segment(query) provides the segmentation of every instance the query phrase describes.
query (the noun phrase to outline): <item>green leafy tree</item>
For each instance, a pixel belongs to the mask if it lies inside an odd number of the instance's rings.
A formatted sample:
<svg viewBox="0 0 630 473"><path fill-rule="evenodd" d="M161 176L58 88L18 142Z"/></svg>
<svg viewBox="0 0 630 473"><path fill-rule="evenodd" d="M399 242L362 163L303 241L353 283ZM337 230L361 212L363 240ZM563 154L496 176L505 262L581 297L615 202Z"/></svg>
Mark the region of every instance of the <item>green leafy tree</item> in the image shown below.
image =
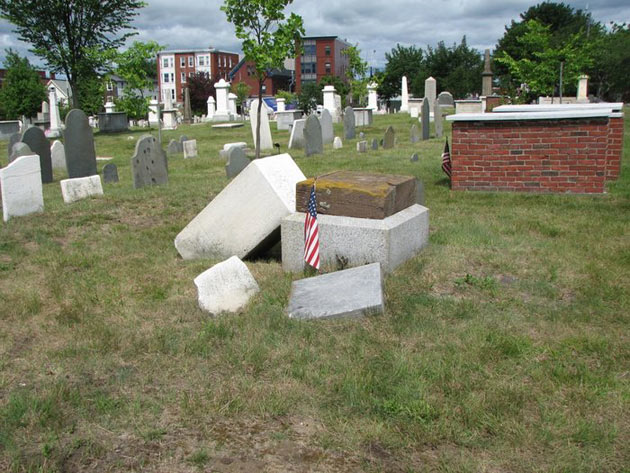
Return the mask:
<svg viewBox="0 0 630 473"><path fill-rule="evenodd" d="M237 96L236 102L237 106L241 108L241 113L243 113L243 108L251 91L251 87L247 83L243 82L238 82L240 83L232 84L231 88L233 93Z"/></svg>
<svg viewBox="0 0 630 473"><path fill-rule="evenodd" d="M295 103L297 99L296 94L288 91L281 90L276 93L276 97L279 98L284 98L287 105L291 103Z"/></svg>
<svg viewBox="0 0 630 473"><path fill-rule="evenodd" d="M388 100L401 94L401 78L405 76L409 79L415 78L421 74L423 65L423 58L424 54L422 50L413 45L406 47L398 45L389 52L385 54L386 64L381 80L379 84L378 93L383 99ZM412 84L411 93L420 96L422 93L422 89L417 89L418 84Z"/></svg>
<svg viewBox="0 0 630 473"><path fill-rule="evenodd" d="M318 104L322 102L322 87L315 82L302 83L301 91L298 97L298 107L306 116L316 109Z"/></svg>
<svg viewBox="0 0 630 473"><path fill-rule="evenodd" d="M258 123L256 130L256 158L260 157L260 131L263 89L263 85L270 71L282 68L286 57L295 57L300 36L304 34L303 22L301 17L293 13L285 17L284 10L293 0L226 0L221 8L226 14L228 21L234 24L237 38L242 40L242 47L245 58L255 64L255 74L258 81L258 91L259 103L257 111Z"/></svg>
<svg viewBox="0 0 630 473"><path fill-rule="evenodd" d="M594 62L588 73L591 79L591 86L588 88L600 98L615 101L630 101L630 59L630 26L625 24L612 24L609 32L594 43L593 48L600 52L594 55Z"/></svg>
<svg viewBox="0 0 630 473"><path fill-rule="evenodd" d="M31 52L44 60L52 71L65 74L72 90L74 108L86 108L83 99L92 97L94 72L103 68L102 55L93 52L115 49L122 45L134 32L119 33L123 31L133 29L132 20L145 4L139 0L70 0L66 1L16 0L0 0L0 16L15 25L19 39L32 44Z"/></svg>
<svg viewBox="0 0 630 473"><path fill-rule="evenodd" d="M4 116L8 119L17 119L22 116L33 117L40 110L41 104L46 98L46 90L37 71L33 68L27 58L22 58L15 52L10 49L6 51L6 57L4 63L6 70L5 80L3 86L0 90L0 105Z"/></svg>
<svg viewBox="0 0 630 473"><path fill-rule="evenodd" d="M214 86L215 80L209 75L203 72L199 72L187 78L188 85L191 104L191 110L196 114L205 114L207 110L207 101L209 96L212 96L216 98L216 94Z"/></svg>
<svg viewBox="0 0 630 473"><path fill-rule="evenodd" d="M591 60L588 45L582 41L582 34L578 33L568 38L562 45L552 47L553 39L549 26L546 26L535 20L529 20L526 25L527 31L518 40L524 48L531 52L531 58L514 58L504 51L500 57L494 58L497 62L506 66L511 76L522 83L526 84L528 89L533 96L542 95L553 95L559 79L559 70L562 62L563 66L563 80L569 84L577 84L578 78L590 65Z"/></svg>
<svg viewBox="0 0 630 473"><path fill-rule="evenodd" d="M360 105L364 102L367 96L367 87L368 79L367 75L368 67L367 62L360 57L361 52L357 44L344 49L341 53L342 54L348 57L349 63L348 67L346 70L346 76L350 85L350 93L353 104Z"/></svg>

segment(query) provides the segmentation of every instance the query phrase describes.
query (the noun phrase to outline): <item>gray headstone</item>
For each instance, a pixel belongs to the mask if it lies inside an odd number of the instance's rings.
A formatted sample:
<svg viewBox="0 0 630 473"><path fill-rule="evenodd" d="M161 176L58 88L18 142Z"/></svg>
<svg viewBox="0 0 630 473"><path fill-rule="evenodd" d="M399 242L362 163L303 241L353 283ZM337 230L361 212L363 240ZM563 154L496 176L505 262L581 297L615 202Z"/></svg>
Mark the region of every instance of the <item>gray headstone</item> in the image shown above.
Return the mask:
<svg viewBox="0 0 630 473"><path fill-rule="evenodd" d="M183 149L183 143L184 141L188 141L190 139L186 136L188 135L181 135L179 141L182 145L182 151Z"/></svg>
<svg viewBox="0 0 630 473"><path fill-rule="evenodd" d="M417 153L413 153L410 159L411 162L416 162L420 159L419 158Z"/></svg>
<svg viewBox="0 0 630 473"><path fill-rule="evenodd" d="M183 123L188 124L189 124L193 123L191 107L190 96L189 88L185 86L184 91L184 106Z"/></svg>
<svg viewBox="0 0 630 473"><path fill-rule="evenodd" d="M231 147L226 151L227 155L227 162L225 168L227 177L230 179L236 176L244 169L249 165L250 161L247 157L245 151L242 147Z"/></svg>
<svg viewBox="0 0 630 473"><path fill-rule="evenodd" d="M88 119L84 112L78 109L73 109L68 114L65 121L66 127L64 133L64 142L66 158L66 164L69 178L87 177L97 174L96 155L92 128L90 127Z"/></svg>
<svg viewBox="0 0 630 473"><path fill-rule="evenodd" d="M150 135L144 135L137 142L134 155L131 160L133 175L133 184L135 189L150 185L159 185L168 183L168 173L166 153L161 148L156 138Z"/></svg>
<svg viewBox="0 0 630 473"><path fill-rule="evenodd" d="M384 137L383 141L383 145L382 145L384 149L391 149L394 147L395 143L395 132L392 126L389 126L386 131Z"/></svg>
<svg viewBox="0 0 630 473"><path fill-rule="evenodd" d="M425 97L422 104L422 140L428 140L430 137L430 108L428 99Z"/></svg>
<svg viewBox="0 0 630 473"><path fill-rule="evenodd" d="M379 146L378 140L375 137L372 141L371 146L372 150L378 150Z"/></svg>
<svg viewBox="0 0 630 473"><path fill-rule="evenodd" d="M344 122L343 120L345 140L353 139L356 137L356 133L355 116L354 111L352 107L348 106L344 111Z"/></svg>
<svg viewBox="0 0 630 473"><path fill-rule="evenodd" d="M13 146L8 162L10 163L19 157L23 156L27 156L35 154L26 143L20 142L16 142Z"/></svg>
<svg viewBox="0 0 630 473"><path fill-rule="evenodd" d="M119 182L117 167L114 163L107 163L103 168L103 183L115 183Z"/></svg>
<svg viewBox="0 0 630 473"><path fill-rule="evenodd" d="M371 264L310 278L294 281L289 302L288 313L289 317L301 319L315 319L349 317L360 317L365 315L380 314L384 311L383 276L380 263Z"/></svg>
<svg viewBox="0 0 630 473"><path fill-rule="evenodd" d="M39 155L42 183L48 183L53 181L52 162L50 148L50 143L46 137L43 130L37 127L29 127L22 135L21 141L29 146L33 153Z"/></svg>
<svg viewBox="0 0 630 473"><path fill-rule="evenodd" d="M306 156L310 156L316 154L322 154L323 152L322 132L320 123L316 115L310 115L306 120L304 129L305 151Z"/></svg>
<svg viewBox="0 0 630 473"><path fill-rule="evenodd" d="M410 132L410 139L411 143L416 143L420 140L419 136L419 132L418 128L414 123L411 127Z"/></svg>
<svg viewBox="0 0 630 473"><path fill-rule="evenodd" d="M322 132L322 140L324 144L328 144L333 142L334 136L332 115L330 113L327 109L324 109L321 114L320 121Z"/></svg>
<svg viewBox="0 0 630 473"><path fill-rule="evenodd" d="M357 142L357 150L359 153L363 153L367 152L367 148L368 148L366 139L362 141Z"/></svg>
<svg viewBox="0 0 630 473"><path fill-rule="evenodd" d="M425 206L424 184L420 179L416 179L417 187L416 186L417 191L417 195L416 202L420 205Z"/></svg>
<svg viewBox="0 0 630 473"><path fill-rule="evenodd" d="M454 106L454 101L453 97L451 93L447 91L442 91L438 96L438 101L440 105L445 106Z"/></svg>
<svg viewBox="0 0 630 473"><path fill-rule="evenodd" d="M384 144L384 139L381 139L379 142L380 146L382 147Z"/></svg>
<svg viewBox="0 0 630 473"><path fill-rule="evenodd" d="M443 123L441 109L439 103L436 99L434 106L434 120L435 134L436 138L441 138L443 134Z"/></svg>
<svg viewBox="0 0 630 473"><path fill-rule="evenodd" d="M10 135L8 143L7 152L7 156L10 157L12 153L14 144L20 142L21 138L21 133L14 133Z"/></svg>
<svg viewBox="0 0 630 473"><path fill-rule="evenodd" d="M168 155L179 154L183 153L183 146L182 142L179 142L173 139L171 139L167 147L167 153Z"/></svg>

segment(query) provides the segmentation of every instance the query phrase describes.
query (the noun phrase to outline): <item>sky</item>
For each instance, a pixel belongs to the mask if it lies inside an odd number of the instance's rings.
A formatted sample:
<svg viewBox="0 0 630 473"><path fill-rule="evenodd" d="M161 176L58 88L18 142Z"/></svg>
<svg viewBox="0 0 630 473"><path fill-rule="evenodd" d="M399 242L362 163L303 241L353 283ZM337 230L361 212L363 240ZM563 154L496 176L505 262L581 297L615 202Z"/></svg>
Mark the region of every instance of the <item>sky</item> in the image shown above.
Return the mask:
<svg viewBox="0 0 630 473"><path fill-rule="evenodd" d="M441 40L448 46L460 42L465 35L469 45L481 51L494 46L512 20L519 21L519 14L539 2L515 0L295 0L287 9L302 16L307 36L335 35L359 46L363 57L370 66L382 68L385 64L385 54L399 43L404 46L415 45L419 47L434 46ZM211 46L223 50L241 52L240 43L234 34L234 29L220 9L223 0L188 0L176 2L172 0L147 0L148 4L134 21L138 34L133 39L143 41L154 40L169 49L197 49ZM575 9L588 9L595 20L606 24L612 21L619 23L630 23L630 1L625 0L564 1ZM0 59L4 59L4 50L10 47L29 57L35 65L41 63L28 52L28 45L18 41L11 24L0 19Z"/></svg>

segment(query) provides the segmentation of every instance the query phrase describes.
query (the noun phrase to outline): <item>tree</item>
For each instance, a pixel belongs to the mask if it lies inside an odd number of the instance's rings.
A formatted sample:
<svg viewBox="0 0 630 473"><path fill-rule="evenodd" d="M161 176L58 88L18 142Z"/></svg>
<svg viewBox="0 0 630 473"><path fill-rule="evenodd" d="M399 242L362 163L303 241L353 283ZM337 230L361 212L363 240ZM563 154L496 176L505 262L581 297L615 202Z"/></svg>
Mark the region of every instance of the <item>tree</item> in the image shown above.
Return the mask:
<svg viewBox="0 0 630 473"><path fill-rule="evenodd" d="M357 44L344 49L341 54L342 54L348 57L349 63L346 74L350 88L350 94L352 99L352 103L359 105L367 96L367 88L368 78L366 77L368 68L367 62L362 59L360 55L360 50Z"/></svg>
<svg viewBox="0 0 630 473"><path fill-rule="evenodd" d="M531 52L531 58L513 58L506 52L495 58L497 62L506 66L510 75L518 81L525 84L532 95L554 95L554 89L558 83L560 67L562 63L564 81L569 84L577 84L578 78L587 68L590 64L590 53L580 34L572 35L561 45L553 47L550 27L542 24L536 20L529 20L526 24L526 32L518 40L524 49Z"/></svg>
<svg viewBox="0 0 630 473"><path fill-rule="evenodd" d="M413 45L406 47L398 45L389 52L385 54L386 66L378 90L380 96L387 100L400 95L402 77L407 75L408 79L418 76L421 72L423 63L423 50ZM414 94L419 94L420 92L412 87L410 91Z"/></svg>
<svg viewBox="0 0 630 473"><path fill-rule="evenodd" d="M316 109L318 104L322 102L322 86L317 84L316 82L307 82L302 84L301 91L298 97L298 107L306 116Z"/></svg>
<svg viewBox="0 0 630 473"><path fill-rule="evenodd" d="M228 21L234 24L237 38L242 40L242 48L246 60L252 62L255 67L255 74L258 81L258 94L259 100L257 113L256 142L256 158L260 157L260 133L263 87L270 70L282 68L285 58L296 56L300 35L304 35L303 21L301 17L293 13L286 19L284 10L287 5L291 4L293 0L226 0L221 8L226 14Z"/></svg>
<svg viewBox="0 0 630 473"><path fill-rule="evenodd" d="M0 90L0 103L4 116L8 119L17 119L23 116L30 117L35 116L40 109L43 101L46 100L46 90L37 71L32 67L27 58L22 58L15 52L10 49L7 50L4 65L7 70L3 86Z"/></svg>
<svg viewBox="0 0 630 473"><path fill-rule="evenodd" d="M82 88L93 89L91 82L95 71L99 71L103 65L99 61L103 56L94 52L117 48L123 44L127 38L136 33L130 32L118 35L120 31L133 29L131 22L145 4L139 0L69 0L65 1L17 0L0 0L0 16L15 25L19 39L32 45L31 52L44 60L52 71L65 74L72 90L74 107L78 108L84 106L81 101L86 95Z"/></svg>
<svg viewBox="0 0 630 473"><path fill-rule="evenodd" d="M233 93L237 96L236 102L237 106L241 107L241 114L244 114L244 105L246 101L250 94L251 88L247 83L243 82L239 82L238 84L233 84L231 88Z"/></svg>
<svg viewBox="0 0 630 473"><path fill-rule="evenodd" d="M630 26L625 24L618 25L613 23L609 32L592 46L600 53L594 56L594 64L587 72L590 76L592 85L590 89L599 97L614 101L630 101L630 83L628 79L630 75Z"/></svg>
<svg viewBox="0 0 630 473"><path fill-rule="evenodd" d="M205 114L207 110L207 101L210 96L216 97L216 94L214 86L215 81L213 79L210 75L204 72L199 72L187 78L192 112L199 114Z"/></svg>

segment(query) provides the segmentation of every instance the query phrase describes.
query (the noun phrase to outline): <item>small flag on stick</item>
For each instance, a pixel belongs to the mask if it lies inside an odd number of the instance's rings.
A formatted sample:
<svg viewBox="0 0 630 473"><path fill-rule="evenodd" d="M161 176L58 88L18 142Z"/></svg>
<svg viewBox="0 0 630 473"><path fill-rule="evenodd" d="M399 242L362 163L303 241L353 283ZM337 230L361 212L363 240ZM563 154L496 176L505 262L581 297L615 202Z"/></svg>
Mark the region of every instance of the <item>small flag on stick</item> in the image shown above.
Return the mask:
<svg viewBox="0 0 630 473"><path fill-rule="evenodd" d="M448 139L447 138L445 145L444 150L442 154L442 169L445 174L449 177L450 180L451 176L451 159L448 141Z"/></svg>
<svg viewBox="0 0 630 473"><path fill-rule="evenodd" d="M305 221L304 236L305 243L304 254L304 261L315 269L320 269L319 244L319 240L317 218L317 206L316 201L315 182L311 189Z"/></svg>

